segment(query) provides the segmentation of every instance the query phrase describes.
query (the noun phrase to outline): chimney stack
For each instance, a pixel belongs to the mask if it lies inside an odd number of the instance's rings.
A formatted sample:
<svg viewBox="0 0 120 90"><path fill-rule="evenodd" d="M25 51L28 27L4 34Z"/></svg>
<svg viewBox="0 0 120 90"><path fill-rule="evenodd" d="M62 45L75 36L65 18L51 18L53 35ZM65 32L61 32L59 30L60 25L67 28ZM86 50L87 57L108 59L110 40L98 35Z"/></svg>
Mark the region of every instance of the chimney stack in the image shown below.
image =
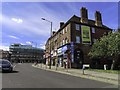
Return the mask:
<svg viewBox="0 0 120 90"><path fill-rule="evenodd" d="M88 12L86 8L84 7L82 7L81 10L81 22L84 23L88 23Z"/></svg>
<svg viewBox="0 0 120 90"><path fill-rule="evenodd" d="M95 14L95 25L98 26L102 26L102 17L100 12L98 11L96 11Z"/></svg>
<svg viewBox="0 0 120 90"><path fill-rule="evenodd" d="M64 24L64 22L60 22L60 29Z"/></svg>

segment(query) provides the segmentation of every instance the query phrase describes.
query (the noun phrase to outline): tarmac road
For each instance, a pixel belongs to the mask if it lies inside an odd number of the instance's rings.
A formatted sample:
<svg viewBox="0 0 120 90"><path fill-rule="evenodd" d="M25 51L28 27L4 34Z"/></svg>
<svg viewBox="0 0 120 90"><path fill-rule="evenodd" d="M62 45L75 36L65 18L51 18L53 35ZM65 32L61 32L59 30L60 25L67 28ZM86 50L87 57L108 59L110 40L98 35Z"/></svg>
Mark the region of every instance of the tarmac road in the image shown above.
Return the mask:
<svg viewBox="0 0 120 90"><path fill-rule="evenodd" d="M114 86L110 84L97 81L86 79L78 77L76 77L68 75L58 73L54 72L52 72L36 68L32 67L32 64L22 63L24 64L16 64L15 71L11 73L3 73L2 76L2 88L115 88L111 86Z"/></svg>

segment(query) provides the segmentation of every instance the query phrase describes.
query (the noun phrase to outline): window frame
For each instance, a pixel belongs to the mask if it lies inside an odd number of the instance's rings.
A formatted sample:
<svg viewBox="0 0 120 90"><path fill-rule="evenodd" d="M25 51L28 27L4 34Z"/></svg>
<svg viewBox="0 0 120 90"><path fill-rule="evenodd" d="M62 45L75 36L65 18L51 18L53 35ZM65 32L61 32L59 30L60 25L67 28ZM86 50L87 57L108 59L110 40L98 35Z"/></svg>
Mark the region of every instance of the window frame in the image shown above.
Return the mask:
<svg viewBox="0 0 120 90"><path fill-rule="evenodd" d="M81 43L80 38L80 36L76 36L76 43ZM78 40L79 37L79 42Z"/></svg>
<svg viewBox="0 0 120 90"><path fill-rule="evenodd" d="M80 25L79 24L75 24L75 29L78 31L80 31ZM78 30L78 28L79 28L79 29Z"/></svg>

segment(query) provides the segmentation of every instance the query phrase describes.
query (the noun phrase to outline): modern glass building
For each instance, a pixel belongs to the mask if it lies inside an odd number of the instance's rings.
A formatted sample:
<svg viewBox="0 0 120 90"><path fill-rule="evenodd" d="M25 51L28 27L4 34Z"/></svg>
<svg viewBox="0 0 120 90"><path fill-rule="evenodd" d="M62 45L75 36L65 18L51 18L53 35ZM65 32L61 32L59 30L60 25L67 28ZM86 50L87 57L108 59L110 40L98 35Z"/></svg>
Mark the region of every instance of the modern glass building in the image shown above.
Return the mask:
<svg viewBox="0 0 120 90"><path fill-rule="evenodd" d="M11 61L14 62L41 62L43 59L43 51L45 51L39 48L33 47L31 46L33 45L26 45L16 44L12 44L12 46L11 44L9 48L11 55Z"/></svg>

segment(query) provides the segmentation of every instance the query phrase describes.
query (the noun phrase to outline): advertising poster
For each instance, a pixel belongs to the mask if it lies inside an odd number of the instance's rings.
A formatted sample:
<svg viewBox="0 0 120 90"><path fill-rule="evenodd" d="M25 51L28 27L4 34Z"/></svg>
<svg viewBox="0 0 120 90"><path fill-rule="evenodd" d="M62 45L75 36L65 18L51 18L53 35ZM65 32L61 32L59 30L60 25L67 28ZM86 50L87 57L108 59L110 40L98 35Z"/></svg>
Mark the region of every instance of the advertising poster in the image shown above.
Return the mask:
<svg viewBox="0 0 120 90"><path fill-rule="evenodd" d="M91 43L91 36L90 27L86 26L81 25L83 26L81 26L82 34L82 43L85 43L83 44L87 43Z"/></svg>

